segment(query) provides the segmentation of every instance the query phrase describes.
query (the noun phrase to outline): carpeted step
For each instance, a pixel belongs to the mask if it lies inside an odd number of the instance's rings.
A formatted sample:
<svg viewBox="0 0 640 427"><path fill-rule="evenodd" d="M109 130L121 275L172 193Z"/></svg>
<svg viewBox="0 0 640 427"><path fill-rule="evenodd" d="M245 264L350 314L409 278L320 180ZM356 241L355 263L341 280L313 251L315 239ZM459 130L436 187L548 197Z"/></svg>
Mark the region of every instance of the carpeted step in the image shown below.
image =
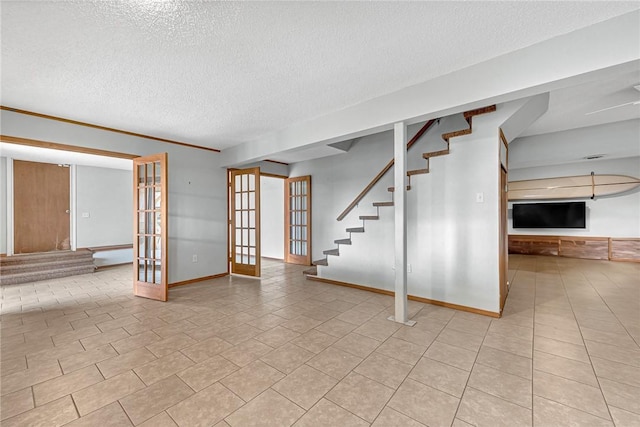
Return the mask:
<svg viewBox="0 0 640 427"><path fill-rule="evenodd" d="M77 251L57 251L44 253L30 254L22 254L0 258L0 285L4 285L17 284L90 273L95 272L95 266L93 260L93 252L88 250L79 250Z"/></svg>
<svg viewBox="0 0 640 427"><path fill-rule="evenodd" d="M93 266L93 257L87 258L77 258L61 259L47 262L27 263L16 263L0 266L2 276L13 274L26 273L36 271L46 271L66 267Z"/></svg>
<svg viewBox="0 0 640 427"><path fill-rule="evenodd" d="M76 267L66 267L44 271L35 271L31 272L7 275L0 275L0 285L4 286L9 285L46 280L77 275L95 273L95 266L91 265L89 266L83 265Z"/></svg>
<svg viewBox="0 0 640 427"><path fill-rule="evenodd" d="M0 267L18 264L32 264L42 262L49 262L59 260L64 260L81 258L92 259L93 257L93 252L86 250L79 250L77 251L60 251L31 254L19 254L11 256L6 256L0 257Z"/></svg>

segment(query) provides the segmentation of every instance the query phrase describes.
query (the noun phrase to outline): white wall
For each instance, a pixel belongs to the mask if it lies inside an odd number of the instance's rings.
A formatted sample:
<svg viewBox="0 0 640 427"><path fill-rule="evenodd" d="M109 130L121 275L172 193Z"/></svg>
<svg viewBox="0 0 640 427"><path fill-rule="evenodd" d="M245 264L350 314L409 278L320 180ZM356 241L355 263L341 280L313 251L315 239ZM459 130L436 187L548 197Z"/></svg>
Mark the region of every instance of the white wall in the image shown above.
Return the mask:
<svg viewBox="0 0 640 427"><path fill-rule="evenodd" d="M131 171L84 166L76 166L76 194L77 244L78 248L101 246L128 244L132 243L132 221L128 221L132 214L132 192L133 180ZM88 218L82 215L89 214Z"/></svg>
<svg viewBox="0 0 640 427"><path fill-rule="evenodd" d="M473 135L451 139L451 155L431 159L430 174L412 177L412 190L408 192L408 262L411 266L408 281L408 294L495 312L499 312L499 234L499 150L498 127L520 107L523 103L499 107L497 112L475 117ZM320 258L322 250L334 247L333 239L349 237L344 228L361 225L358 216L376 213L371 202L392 200L386 188L392 184L392 172L385 177L347 218L341 222L336 221L337 216L393 156L393 137L391 131L361 138L347 154L291 165L291 173L296 175L311 174L313 178L314 259ZM340 246L341 256L329 256L329 267L320 267L320 277L384 289L392 290L394 282L393 208L383 206L380 210L380 220L365 222L366 233L352 235L353 246ZM408 152L409 169L425 167L421 153L445 148L441 133L463 128L466 123L457 115L443 120ZM476 203L476 193L483 193L484 203ZM419 127L413 125L407 134L411 137Z"/></svg>
<svg viewBox="0 0 640 427"><path fill-rule="evenodd" d="M555 235L606 237L640 237L640 187L634 190L610 196L598 197L594 200L588 198L567 200L544 200L540 202L579 201L586 201L587 210L586 229L513 229L511 215L513 202L509 202L509 234L520 234ZM584 162L542 167L517 169L509 172L509 181L580 175L589 175L593 170L597 175L604 174L615 174L632 176L640 179L640 156L620 159L584 161ZM530 203L533 201L523 201L518 203Z"/></svg>
<svg viewBox="0 0 640 427"><path fill-rule="evenodd" d="M260 179L260 190L261 194L260 198L261 230L261 256L278 259L284 259L284 179L262 176Z"/></svg>
<svg viewBox="0 0 640 427"><path fill-rule="evenodd" d="M532 136L517 138L509 144L509 165L510 171L541 166L562 165L584 161L584 157L599 154L606 154L607 159L640 156L640 119L612 123Z"/></svg>
<svg viewBox="0 0 640 427"><path fill-rule="evenodd" d="M7 197L7 159L4 157L0 157L0 253L5 254L7 253L7 220L6 215L7 203L6 205Z"/></svg>
<svg viewBox="0 0 640 427"><path fill-rule="evenodd" d="M186 147L62 122L24 115L2 109L0 113L3 134L7 135L133 154L148 155L163 152L168 152L168 198L169 282L173 283L227 272L227 211L226 170L219 165L219 153ZM198 255L198 263L192 263L193 254ZM131 225L131 216L122 220Z"/></svg>
<svg viewBox="0 0 640 427"><path fill-rule="evenodd" d="M589 175L592 171L597 174L618 174L640 178L640 120L630 120L614 123L520 138L516 138L509 146L509 181L580 175ZM573 235L601 237L640 237L640 188L628 192L605 197L577 199L586 201L587 209L587 229L512 229L511 211L513 203L509 202L509 234ZM596 154L606 154L602 159L586 161L583 157Z"/></svg>

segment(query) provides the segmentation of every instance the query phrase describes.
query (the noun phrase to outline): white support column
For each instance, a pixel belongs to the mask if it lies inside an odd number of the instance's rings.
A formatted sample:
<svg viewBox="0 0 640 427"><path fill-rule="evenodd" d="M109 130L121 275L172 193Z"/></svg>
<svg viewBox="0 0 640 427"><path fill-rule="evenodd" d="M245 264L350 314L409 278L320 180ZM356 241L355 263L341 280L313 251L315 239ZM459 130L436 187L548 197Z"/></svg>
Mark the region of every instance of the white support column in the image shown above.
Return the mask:
<svg viewBox="0 0 640 427"><path fill-rule="evenodd" d="M408 321L407 304L407 212L406 208L407 164L406 154L407 134L407 127L404 122L394 123L394 183L395 241L395 315L390 317L389 320L413 326L415 321Z"/></svg>

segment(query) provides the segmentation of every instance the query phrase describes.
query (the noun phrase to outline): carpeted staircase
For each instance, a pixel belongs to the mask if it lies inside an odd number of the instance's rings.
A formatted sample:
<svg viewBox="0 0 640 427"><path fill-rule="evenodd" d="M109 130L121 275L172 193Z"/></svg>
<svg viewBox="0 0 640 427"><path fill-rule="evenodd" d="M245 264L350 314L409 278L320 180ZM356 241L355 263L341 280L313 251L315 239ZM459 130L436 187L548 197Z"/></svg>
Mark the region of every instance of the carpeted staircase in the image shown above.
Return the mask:
<svg viewBox="0 0 640 427"><path fill-rule="evenodd" d="M38 281L83 274L93 273L96 268L93 261L93 252L85 249L76 251L60 251L32 254L26 254L0 257L0 285L7 285Z"/></svg>

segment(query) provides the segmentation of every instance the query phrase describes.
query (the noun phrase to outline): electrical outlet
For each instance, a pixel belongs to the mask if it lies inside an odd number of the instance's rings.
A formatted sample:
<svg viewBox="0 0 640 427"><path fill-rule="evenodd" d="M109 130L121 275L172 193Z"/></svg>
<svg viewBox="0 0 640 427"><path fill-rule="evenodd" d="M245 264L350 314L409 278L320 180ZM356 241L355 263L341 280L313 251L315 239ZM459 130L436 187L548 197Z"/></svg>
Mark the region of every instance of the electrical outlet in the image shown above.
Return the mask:
<svg viewBox="0 0 640 427"><path fill-rule="evenodd" d="M88 218L90 217L90 213L88 212L83 212L82 214L82 218Z"/></svg>
<svg viewBox="0 0 640 427"><path fill-rule="evenodd" d="M198 262L198 258L196 254L192 255L192 261L193 263L197 263Z"/></svg>

